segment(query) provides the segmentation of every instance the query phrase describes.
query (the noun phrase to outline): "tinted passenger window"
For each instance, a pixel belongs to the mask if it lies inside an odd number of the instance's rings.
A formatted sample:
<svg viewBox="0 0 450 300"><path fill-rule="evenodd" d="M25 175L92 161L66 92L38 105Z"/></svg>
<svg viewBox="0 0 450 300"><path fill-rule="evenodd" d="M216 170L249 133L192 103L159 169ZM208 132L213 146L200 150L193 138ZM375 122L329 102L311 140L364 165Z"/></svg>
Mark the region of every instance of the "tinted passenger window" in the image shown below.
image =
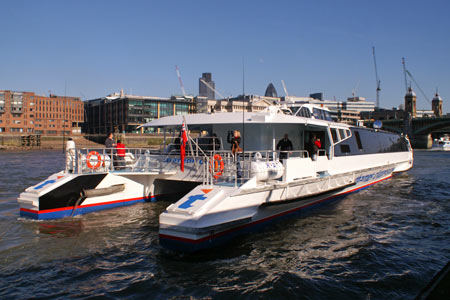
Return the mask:
<svg viewBox="0 0 450 300"><path fill-rule="evenodd" d="M350 153L350 148L348 144L341 144L340 147L342 153Z"/></svg>
<svg viewBox="0 0 450 300"><path fill-rule="evenodd" d="M360 137L360 135L358 131L355 131L354 133L356 140L359 150L362 150L363 148Z"/></svg>
<svg viewBox="0 0 450 300"><path fill-rule="evenodd" d="M346 135L345 137L345 133L343 129L339 129L339 135L340 133L341 140L345 139Z"/></svg>

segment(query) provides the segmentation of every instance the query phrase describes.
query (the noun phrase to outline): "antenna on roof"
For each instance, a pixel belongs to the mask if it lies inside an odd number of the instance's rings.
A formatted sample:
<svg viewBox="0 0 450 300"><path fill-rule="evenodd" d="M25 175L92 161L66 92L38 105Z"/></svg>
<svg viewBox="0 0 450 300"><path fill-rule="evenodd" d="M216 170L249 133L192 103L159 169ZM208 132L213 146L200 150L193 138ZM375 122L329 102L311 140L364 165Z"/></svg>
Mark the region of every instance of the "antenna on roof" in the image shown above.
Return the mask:
<svg viewBox="0 0 450 300"><path fill-rule="evenodd" d="M355 100L356 94L356 92L358 87L360 83L360 81L358 81L354 88L352 90L352 96Z"/></svg>

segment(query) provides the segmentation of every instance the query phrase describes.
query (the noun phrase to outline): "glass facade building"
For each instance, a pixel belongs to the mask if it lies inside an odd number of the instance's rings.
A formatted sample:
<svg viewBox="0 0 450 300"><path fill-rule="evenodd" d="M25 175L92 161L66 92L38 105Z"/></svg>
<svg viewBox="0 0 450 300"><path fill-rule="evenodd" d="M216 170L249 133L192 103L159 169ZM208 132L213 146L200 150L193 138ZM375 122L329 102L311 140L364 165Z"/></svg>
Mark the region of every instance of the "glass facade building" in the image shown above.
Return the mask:
<svg viewBox="0 0 450 300"><path fill-rule="evenodd" d="M118 94L114 94L106 97L90 100L85 102L86 120L84 132L91 134L106 134L110 132L131 133L151 133L152 128L138 128L140 125L162 117L169 116L195 113L195 104L193 100L182 97L174 97L168 98L152 97Z"/></svg>

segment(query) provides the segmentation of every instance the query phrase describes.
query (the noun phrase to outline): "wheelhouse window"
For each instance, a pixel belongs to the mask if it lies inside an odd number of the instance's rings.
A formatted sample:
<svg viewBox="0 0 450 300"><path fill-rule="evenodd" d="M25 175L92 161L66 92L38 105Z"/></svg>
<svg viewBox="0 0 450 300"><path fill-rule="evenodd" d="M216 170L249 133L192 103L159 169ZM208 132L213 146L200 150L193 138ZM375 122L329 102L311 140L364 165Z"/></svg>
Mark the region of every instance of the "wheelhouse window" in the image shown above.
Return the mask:
<svg viewBox="0 0 450 300"><path fill-rule="evenodd" d="M336 143L339 141L337 131L335 128L331 128L331 131L333 142Z"/></svg>
<svg viewBox="0 0 450 300"><path fill-rule="evenodd" d="M309 109L305 107L301 107L297 113L298 116L307 118L311 118L311 114Z"/></svg>
<svg viewBox="0 0 450 300"><path fill-rule="evenodd" d="M346 132L342 129L339 129L339 134L341 138L341 140L345 139L346 138L345 133Z"/></svg>
<svg viewBox="0 0 450 300"><path fill-rule="evenodd" d="M317 109L318 108L313 108L313 116L317 119L322 119L321 110Z"/></svg>

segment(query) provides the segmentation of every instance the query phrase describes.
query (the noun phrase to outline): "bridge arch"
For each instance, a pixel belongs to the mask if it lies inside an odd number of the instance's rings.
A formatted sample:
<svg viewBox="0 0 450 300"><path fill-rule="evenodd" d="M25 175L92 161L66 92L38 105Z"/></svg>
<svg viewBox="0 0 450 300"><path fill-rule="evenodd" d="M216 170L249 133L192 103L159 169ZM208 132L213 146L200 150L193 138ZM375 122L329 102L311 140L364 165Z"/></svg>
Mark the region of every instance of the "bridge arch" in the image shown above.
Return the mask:
<svg viewBox="0 0 450 300"><path fill-rule="evenodd" d="M413 134L416 135L425 135L429 134L434 131L450 126L450 118L437 118L435 119L431 119L427 122L425 122L424 126L419 127L419 124L414 124L413 123L413 128L415 128L420 127L416 130L414 130ZM413 122L415 121L419 121L416 123L418 123L425 120L413 120Z"/></svg>

